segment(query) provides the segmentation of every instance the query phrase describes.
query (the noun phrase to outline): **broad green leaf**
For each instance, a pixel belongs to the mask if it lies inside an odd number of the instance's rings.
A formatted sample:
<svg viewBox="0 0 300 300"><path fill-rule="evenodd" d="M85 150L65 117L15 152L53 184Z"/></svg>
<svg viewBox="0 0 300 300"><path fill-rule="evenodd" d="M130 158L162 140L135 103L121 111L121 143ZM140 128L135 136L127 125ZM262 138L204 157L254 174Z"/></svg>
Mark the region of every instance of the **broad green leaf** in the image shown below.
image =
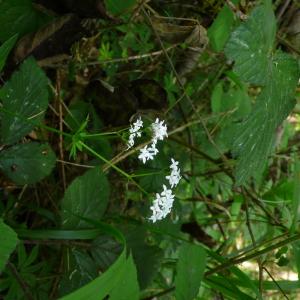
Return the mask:
<svg viewBox="0 0 300 300"><path fill-rule="evenodd" d="M0 91L0 98L3 102L3 106L1 115L2 119L1 130L2 143L9 144L15 143L27 134L42 120L48 105L48 91L47 87L48 83L48 79L44 73L33 58L29 58L21 65L20 70L14 73L11 78Z"/></svg>
<svg viewBox="0 0 300 300"><path fill-rule="evenodd" d="M195 299L198 293L206 265L206 253L203 247L201 246L189 244L184 244L180 249L179 254L179 258L176 270L177 274L175 280L175 292L176 300L191 300Z"/></svg>
<svg viewBox="0 0 300 300"><path fill-rule="evenodd" d="M25 34L36 30L41 24L45 23L49 18L36 10L33 6L31 0L2 0L0 3L0 22L1 26L0 31L0 42L4 42L15 34L19 34L19 36L23 36Z"/></svg>
<svg viewBox="0 0 300 300"><path fill-rule="evenodd" d="M31 143L19 144L7 149L0 152L0 169L13 181L18 184L32 184L40 180L49 175L55 165L56 159L55 155L51 148L46 144L41 144L34 142Z"/></svg>
<svg viewBox="0 0 300 300"><path fill-rule="evenodd" d="M117 260L107 271L97 278L83 287L72 293L60 299L63 300L84 300L89 299L102 300L109 295L109 299L116 300L129 300L135 300L139 299L139 290L138 286L135 266L131 255L126 259L126 250L125 248L120 256Z"/></svg>
<svg viewBox="0 0 300 300"><path fill-rule="evenodd" d="M0 219L0 233L1 237L0 256L0 273L3 270L8 260L10 255L14 250L17 244L18 240L17 235L10 227L5 224L1 218Z"/></svg>
<svg viewBox="0 0 300 300"><path fill-rule="evenodd" d="M105 176L99 167L95 167L87 172L83 175L76 178L67 189L61 204L62 212L62 220L63 228L66 229L83 228L87 226L87 222L79 218L80 216L91 219L100 220L106 209L109 198L109 184Z"/></svg>
<svg viewBox="0 0 300 300"><path fill-rule="evenodd" d="M264 169L268 158L274 145L275 132L278 127L288 115L294 105L293 97L299 76L299 70L297 62L290 56L279 51L273 52L274 43L276 28L275 19L270 0L266 0L265 4L254 9L248 20L238 27L232 34L227 44L225 51L227 57L235 61L234 69L241 78L250 83L264 86L256 101L252 111L244 121L237 126L234 135L234 141L232 144L232 151L234 155L238 157L235 175L236 179L236 185L240 185L244 183L252 176L260 175Z"/></svg>
<svg viewBox="0 0 300 300"><path fill-rule="evenodd" d="M139 299L139 288L137 278L137 274L135 265L133 260L132 255L130 255L127 260L123 272L118 281L115 288L111 291L109 300L126 300L130 299L135 300Z"/></svg>
<svg viewBox="0 0 300 300"><path fill-rule="evenodd" d="M106 271L113 262L117 259L120 254L122 250L122 246L121 244L117 242L111 237L106 235L102 235L95 239L92 244L90 251L93 258L95 262L100 268L102 270Z"/></svg>
<svg viewBox="0 0 300 300"><path fill-rule="evenodd" d="M239 26L232 34L225 48L225 53L228 58L235 61L234 70L243 80L253 84L264 85L268 79L271 66L270 58L274 44L276 29L276 20L268 0L267 3L256 8L253 11L250 15L248 20Z"/></svg>
<svg viewBox="0 0 300 300"><path fill-rule="evenodd" d="M14 35L6 41L0 46L0 72L1 72L5 64L7 58L11 50L15 44L17 40L18 36L16 35Z"/></svg>
<svg viewBox="0 0 300 300"><path fill-rule="evenodd" d="M147 244L147 228L144 226L136 226L127 228L125 234L126 239L126 244L128 248L131 252L137 269L138 281L141 289L146 288L156 274L159 268L161 259L163 258L163 251L159 247L152 245ZM145 256L147 258L145 261Z"/></svg>
<svg viewBox="0 0 300 300"><path fill-rule="evenodd" d="M68 253L68 264L66 264L66 270L64 270L64 274L60 282L59 291L61 296L66 295L74 291L87 284L96 278L98 274L97 268L97 264L93 261L86 251L77 250L72 248Z"/></svg>
<svg viewBox="0 0 300 300"><path fill-rule="evenodd" d="M251 113L239 126L235 138L233 145L233 152L238 158L235 176L237 185L243 184L250 176L254 176L261 173L273 148L276 129L288 115L294 105L293 94L297 84L298 78L298 64L293 58L286 54L278 52L274 55L269 72L269 81L258 97Z"/></svg>
<svg viewBox="0 0 300 300"><path fill-rule="evenodd" d="M110 14L115 15L120 15L129 11L137 2L137 0L125 0L121 1L115 0L105 0L105 4L106 8Z"/></svg>
<svg viewBox="0 0 300 300"><path fill-rule="evenodd" d="M213 50L218 52L222 50L223 50L224 47L230 35L232 27L234 24L234 15L231 9L225 4L224 6L208 30L208 36ZM232 2L236 4L237 4L238 0L236 0Z"/></svg>
<svg viewBox="0 0 300 300"><path fill-rule="evenodd" d="M117 260L107 271L97 278L83 287L68 295L59 299L64 300L86 300L88 299L103 300L105 296L107 296L116 285L121 277L127 262L126 255L126 249L124 249L122 253Z"/></svg>

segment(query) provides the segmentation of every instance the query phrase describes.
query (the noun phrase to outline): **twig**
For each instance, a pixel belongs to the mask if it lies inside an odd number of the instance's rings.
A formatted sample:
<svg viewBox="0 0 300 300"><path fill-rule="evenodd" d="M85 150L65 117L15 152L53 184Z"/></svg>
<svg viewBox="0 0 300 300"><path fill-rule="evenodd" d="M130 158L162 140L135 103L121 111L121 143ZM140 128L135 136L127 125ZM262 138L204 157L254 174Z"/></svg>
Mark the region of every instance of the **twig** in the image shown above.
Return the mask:
<svg viewBox="0 0 300 300"><path fill-rule="evenodd" d="M147 19L155 35L170 66L175 76L177 81L185 96L189 103L190 103L191 107L197 116L210 142L215 148L219 154L222 159L226 162L226 158L214 141L204 121L198 112L191 99L187 93L185 88L171 60L157 31L154 26L152 21L150 17L146 11L143 7L143 12Z"/></svg>
<svg viewBox="0 0 300 300"><path fill-rule="evenodd" d="M286 0L282 6L281 7L276 17L277 17L278 22L279 22L282 16L286 10L289 5L291 1L292 0Z"/></svg>
<svg viewBox="0 0 300 300"><path fill-rule="evenodd" d="M160 297L165 295L175 290L175 287L171 287L167 289L152 295L141 299L142 300L153 300Z"/></svg>
<svg viewBox="0 0 300 300"><path fill-rule="evenodd" d="M272 280L274 283L278 288L283 295L287 300L289 300L289 299L280 286L277 282L273 277L271 273L268 271L266 267L263 267L263 270L266 271L266 272Z"/></svg>
<svg viewBox="0 0 300 300"><path fill-rule="evenodd" d="M298 232L298 234L291 236L286 239L275 244L265 248L261 250L259 250L253 253L240 258L233 258L218 266L210 270L205 273L205 277L219 272L231 267L231 266L242 263L242 262L257 258L264 254L268 253L279 248L288 244L296 241L300 239L300 235Z"/></svg>
<svg viewBox="0 0 300 300"><path fill-rule="evenodd" d="M118 58L100 61L94 61L86 63L85 65L89 66L90 65L99 65L113 63L126 62L142 59L155 57L163 54L164 53L163 50L159 50L157 51L156 51L144 54L130 56L125 58ZM169 51L177 47L177 44L174 44L166 49L166 51Z"/></svg>
<svg viewBox="0 0 300 300"><path fill-rule="evenodd" d="M226 3L232 11L237 17L238 18L241 20L245 20L249 17L248 16L241 12L235 5L231 0L226 0Z"/></svg>
<svg viewBox="0 0 300 300"><path fill-rule="evenodd" d="M204 201L208 211L213 215L214 213L208 202L206 197L198 187L195 188L195 189L198 195L199 194L201 196ZM216 222L219 229L225 241L227 240L227 238L222 226L218 219L216 219ZM186 176L182 176L184 177L182 178L188 182L190 182L189 180Z"/></svg>
<svg viewBox="0 0 300 300"><path fill-rule="evenodd" d="M251 226L249 214L249 207L248 198L243 188L242 191L245 200L245 204L246 208L245 207L246 219L246 225L248 229L252 242L254 248L256 246L256 242L254 236ZM263 275L262 262L260 258L261 257L258 257L257 262L259 270L259 290L262 295L263 288L262 284L263 280Z"/></svg>
<svg viewBox="0 0 300 300"><path fill-rule="evenodd" d="M86 165L74 163L70 162L57 159L56 161L60 163L74 166L78 167L87 168L95 168L95 166Z"/></svg>
<svg viewBox="0 0 300 300"><path fill-rule="evenodd" d="M293 51L299 56L300 55L300 51L296 48L290 43L286 40L277 34L276 36L279 41L284 45L291 49Z"/></svg>
<svg viewBox="0 0 300 300"><path fill-rule="evenodd" d="M62 132L63 132L63 116L61 100L61 94L60 75L60 70L57 70L56 75L56 99L58 104L59 110L59 131ZM59 135L59 152L60 160L64 160L64 147L63 135ZM63 164L61 164L61 172L63 184L63 189L65 192L66 188L66 180L65 165Z"/></svg>

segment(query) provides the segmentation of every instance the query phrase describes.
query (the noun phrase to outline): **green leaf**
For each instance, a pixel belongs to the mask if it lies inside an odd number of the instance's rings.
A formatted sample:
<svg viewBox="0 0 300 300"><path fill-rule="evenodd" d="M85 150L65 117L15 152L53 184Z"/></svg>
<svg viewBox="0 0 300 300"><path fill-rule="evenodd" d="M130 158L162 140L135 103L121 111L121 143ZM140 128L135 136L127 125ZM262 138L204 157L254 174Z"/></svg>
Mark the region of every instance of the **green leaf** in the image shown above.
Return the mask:
<svg viewBox="0 0 300 300"><path fill-rule="evenodd" d="M17 235L10 227L5 224L1 218L0 219L0 233L1 237L0 258L0 273L3 270L10 255L14 250L17 244L18 240Z"/></svg>
<svg viewBox="0 0 300 300"><path fill-rule="evenodd" d="M228 58L235 61L234 70L243 80L253 84L264 85L268 79L271 65L270 58L274 43L276 30L276 21L270 4L265 4L254 9L247 21L239 26L232 34L225 48L225 53Z"/></svg>
<svg viewBox="0 0 300 300"><path fill-rule="evenodd" d="M206 265L206 253L203 247L196 245L188 244L184 244L180 249L179 255L179 259L177 265L177 274L175 280L175 292L176 300L190 300L195 299L198 293Z"/></svg>
<svg viewBox="0 0 300 300"><path fill-rule="evenodd" d="M105 212L109 198L109 184L105 176L99 167L95 167L87 172L83 175L76 178L71 184L66 191L62 203L62 220L63 228L66 229L82 228L86 227L89 223L77 217L80 216L91 219L99 220Z"/></svg>
<svg viewBox="0 0 300 300"><path fill-rule="evenodd" d="M270 0L253 10L248 20L237 28L232 34L226 46L225 52L228 58L235 61L234 69L241 78L250 83L265 86L257 98L252 111L244 121L238 125L234 135L234 141L232 147L233 154L238 157L235 175L236 179L236 185L241 185L252 176L260 175L264 169L268 158L273 148L276 129L288 115L294 105L293 97L299 76L299 70L297 62L290 56L279 51L273 53L273 49L276 30L275 19Z"/></svg>
<svg viewBox="0 0 300 300"><path fill-rule="evenodd" d="M154 245L149 245L147 242L147 227L139 225L139 226L130 227L126 228L126 232L124 233L126 237L126 244L128 248L131 252L137 269L138 281L141 288L142 289L146 288L156 274L159 268L161 259L163 258L163 251L158 247ZM145 256L147 258L145 261Z"/></svg>
<svg viewBox="0 0 300 300"><path fill-rule="evenodd" d="M242 185L250 176L254 176L262 172L266 163L267 159L273 148L276 129L288 115L294 105L293 94L297 84L298 78L298 64L293 58L286 54L278 52L274 55L269 74L270 79L266 86L258 97L251 113L238 127L233 146L233 154L238 157L235 175L236 179L236 185Z"/></svg>
<svg viewBox="0 0 300 300"><path fill-rule="evenodd" d="M83 287L68 295L59 299L64 300L84 300L89 299L102 300L106 296L107 296L117 283L123 272L124 267L126 264L126 249L124 249L122 253L114 264L104 273L99 277L94 280Z"/></svg>
<svg viewBox="0 0 300 300"><path fill-rule="evenodd" d="M49 175L55 165L56 159L55 155L51 148L46 144L41 144L34 142L30 143L24 144L19 144L5 150L0 153L0 167L3 172L13 181L18 184L32 184L39 181L48 175Z"/></svg>
<svg viewBox="0 0 300 300"><path fill-rule="evenodd" d="M4 144L11 144L16 142L27 134L42 120L48 105L48 89L47 91L48 79L44 73L33 58L28 58L21 66L19 71L15 72L10 79L0 91L0 97L3 101L1 134L2 139Z"/></svg>
<svg viewBox="0 0 300 300"><path fill-rule="evenodd" d="M0 41L3 42L10 38L16 34L19 34L20 37L27 33L35 31L40 25L45 23L49 18L36 10L33 6L31 0L2 0L0 3L0 22L1 26L0 31Z"/></svg>
<svg viewBox="0 0 300 300"><path fill-rule="evenodd" d="M95 263L86 252L81 250L71 249L70 253L68 253L68 264L66 264L67 271L65 270L59 286L60 295L66 295L76 290L85 285L93 280L97 277L97 266Z"/></svg>
<svg viewBox="0 0 300 300"><path fill-rule="evenodd" d="M122 250L122 246L112 238L106 235L102 235L97 238L93 241L92 246L90 251L92 256L94 260L100 268L102 270L107 270L112 263L117 259L120 254Z"/></svg>
<svg viewBox="0 0 300 300"><path fill-rule="evenodd" d="M109 299L116 300L129 300L135 300L139 299L139 290L137 280L135 267L133 261L131 254L127 260L126 255L126 248L122 253L115 263L102 275L78 290L60 299L63 300L82 300L91 299L100 300L104 299L108 295L110 295Z"/></svg>
<svg viewBox="0 0 300 300"><path fill-rule="evenodd" d="M115 287L110 294L110 300L126 300L130 299L135 300L139 299L139 288L137 278L137 274L135 265L133 260L132 255L130 255L126 262L126 264L124 267L123 272L118 281Z"/></svg>
<svg viewBox="0 0 300 300"><path fill-rule="evenodd" d="M236 119L240 119L243 117L248 115L251 110L251 101L246 88L243 84L240 88L240 86L230 87L226 94L223 90L222 82L219 82L214 88L212 95L211 100L212 111L215 113L228 112L232 120Z"/></svg>
<svg viewBox="0 0 300 300"><path fill-rule="evenodd" d="M224 6L208 30L208 35L210 42L211 45L214 51L218 51L216 52L222 51L230 35L232 27L234 24L234 15L231 9L225 4ZM235 0L234 3L236 4L238 1Z"/></svg>
<svg viewBox="0 0 300 300"><path fill-rule="evenodd" d="M127 12L135 5L137 1L135 0L125 0L121 1L115 0L105 0L105 4L106 8L110 14L115 15L120 15Z"/></svg>
<svg viewBox="0 0 300 300"><path fill-rule="evenodd" d="M19 35L15 35L13 36L2 44L0 48L0 72L1 72L5 64L7 58L11 50L15 44L17 40L18 36Z"/></svg>

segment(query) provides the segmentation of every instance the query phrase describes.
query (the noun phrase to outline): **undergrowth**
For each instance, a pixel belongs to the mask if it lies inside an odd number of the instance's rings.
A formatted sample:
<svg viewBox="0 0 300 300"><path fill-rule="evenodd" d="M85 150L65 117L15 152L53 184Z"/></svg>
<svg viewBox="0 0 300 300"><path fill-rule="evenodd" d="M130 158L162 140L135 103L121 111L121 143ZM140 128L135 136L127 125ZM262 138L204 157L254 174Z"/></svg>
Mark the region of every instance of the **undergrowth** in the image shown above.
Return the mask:
<svg viewBox="0 0 300 300"><path fill-rule="evenodd" d="M300 203L299 120L299 3L292 1L152 1L125 0L61 1L1 0L0 5L0 165L1 175L0 226L0 298L6 300L29 299L110 299L114 300L157 299L298 299L300 263L299 207Z"/></svg>

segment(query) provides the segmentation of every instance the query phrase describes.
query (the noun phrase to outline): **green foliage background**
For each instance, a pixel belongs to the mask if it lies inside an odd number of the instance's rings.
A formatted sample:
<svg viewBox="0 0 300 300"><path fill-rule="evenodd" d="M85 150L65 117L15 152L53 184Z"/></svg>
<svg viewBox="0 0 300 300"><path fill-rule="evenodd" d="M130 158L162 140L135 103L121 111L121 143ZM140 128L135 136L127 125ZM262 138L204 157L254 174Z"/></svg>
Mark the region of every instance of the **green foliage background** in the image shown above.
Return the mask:
<svg viewBox="0 0 300 300"><path fill-rule="evenodd" d="M157 299L298 299L300 263L299 207L300 201L299 127L299 32L294 24L299 6L296 1L258 1L114 1L62 1L0 0L0 168L1 172L0 229L0 298L5 300L26 299L110 299L114 300ZM171 157L179 162L182 178L174 192L176 197L171 213L163 220L153 223L149 220L151 203L166 183ZM144 166L138 159L139 150L148 143L151 135L150 125L157 117L168 125L168 139L158 143L159 154ZM129 127L140 116L145 124L143 135L128 151Z"/></svg>

